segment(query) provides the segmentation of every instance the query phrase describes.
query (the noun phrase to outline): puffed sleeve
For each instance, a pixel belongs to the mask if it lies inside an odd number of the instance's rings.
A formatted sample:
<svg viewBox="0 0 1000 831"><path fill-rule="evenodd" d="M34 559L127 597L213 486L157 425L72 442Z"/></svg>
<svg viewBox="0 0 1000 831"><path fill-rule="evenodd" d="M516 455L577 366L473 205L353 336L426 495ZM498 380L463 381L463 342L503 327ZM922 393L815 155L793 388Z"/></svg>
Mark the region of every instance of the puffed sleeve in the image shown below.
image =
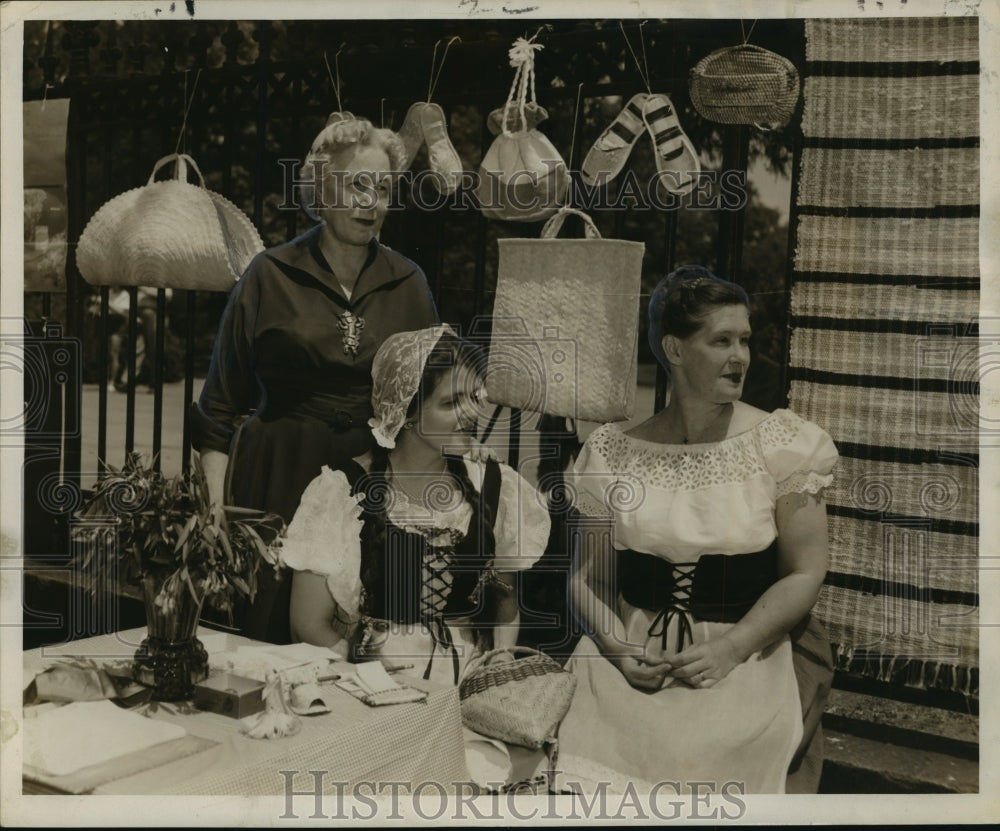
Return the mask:
<svg viewBox="0 0 1000 831"><path fill-rule="evenodd" d="M592 432L582 447L572 470L571 480L573 489L574 507L586 516L606 518L613 516L608 500L618 478L612 471L609 464L609 440L611 436L611 425L603 425Z"/></svg>
<svg viewBox="0 0 1000 831"><path fill-rule="evenodd" d="M340 608L351 615L356 614L360 605L361 508L343 471L334 471L324 465L320 473L306 488L281 544L281 562L296 571L308 571L326 576L327 587Z"/></svg>
<svg viewBox="0 0 1000 831"><path fill-rule="evenodd" d="M266 253L260 253L251 263L244 275L232 291L223 314L215 341L211 362L199 400L192 409L192 444L197 451L216 450L228 454L238 419L248 414L252 407L256 406L260 393L252 362L252 350L256 316L259 303L259 271Z"/></svg>
<svg viewBox="0 0 1000 831"><path fill-rule="evenodd" d="M498 571L516 571L530 568L542 555L547 545L550 528L550 517L544 497L535 487L509 466L500 464L501 482L497 518L494 526L496 541L494 565Z"/></svg>
<svg viewBox="0 0 1000 831"><path fill-rule="evenodd" d="M830 436L819 426L802 418L789 410L777 410L761 423L761 443L767 468L776 482L776 497L793 493L818 493L833 482L832 471L838 458L837 450Z"/></svg>

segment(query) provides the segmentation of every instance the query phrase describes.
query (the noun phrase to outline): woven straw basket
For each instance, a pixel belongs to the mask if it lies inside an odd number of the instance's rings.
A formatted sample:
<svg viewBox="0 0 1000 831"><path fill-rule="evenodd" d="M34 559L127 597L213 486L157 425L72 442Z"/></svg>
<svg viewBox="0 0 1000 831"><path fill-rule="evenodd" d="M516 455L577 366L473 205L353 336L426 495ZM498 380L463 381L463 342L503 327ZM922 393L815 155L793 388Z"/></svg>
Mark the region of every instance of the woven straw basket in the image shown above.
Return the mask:
<svg viewBox="0 0 1000 831"><path fill-rule="evenodd" d="M562 668L556 661L540 652L526 647L493 650L469 662L459 687L462 718L465 726L481 734L516 745L536 749L555 744L558 727L569 708L577 683L576 677ZM491 663L499 654L528 655L511 662Z"/></svg>
<svg viewBox="0 0 1000 831"><path fill-rule="evenodd" d="M495 404L598 422L629 420L633 415L636 391L638 313L644 243L601 238L589 215L564 207L545 224L540 239L499 239L499 265L486 384L489 399ZM568 214L582 216L586 227L586 239L555 239Z"/></svg>
<svg viewBox="0 0 1000 831"><path fill-rule="evenodd" d="M705 119L728 124L765 124L779 128L787 124L793 113L799 96L799 76L793 64L782 56L753 45L745 44L717 50L701 60L690 72L690 96L695 109Z"/></svg>
<svg viewBox="0 0 1000 831"><path fill-rule="evenodd" d="M206 188L201 172L192 158L183 154L171 154L157 161L146 185L132 189L111 199L94 214L81 235L77 250L77 263L84 280L95 285L131 285L161 288L229 291L254 256L264 248L261 238L247 216L232 202ZM156 173L169 162L175 162L175 179L155 181ZM201 186L186 182L188 165L193 167Z"/></svg>

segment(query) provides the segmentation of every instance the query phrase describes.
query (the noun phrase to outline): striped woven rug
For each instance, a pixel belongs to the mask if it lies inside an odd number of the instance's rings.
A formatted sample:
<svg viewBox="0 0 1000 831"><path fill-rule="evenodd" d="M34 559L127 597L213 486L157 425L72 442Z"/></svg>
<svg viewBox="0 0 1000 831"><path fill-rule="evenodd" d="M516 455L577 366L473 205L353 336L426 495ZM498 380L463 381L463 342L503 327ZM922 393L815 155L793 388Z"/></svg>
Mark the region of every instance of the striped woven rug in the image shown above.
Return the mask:
<svg viewBox="0 0 1000 831"><path fill-rule="evenodd" d="M888 681L978 695L978 513L979 109L978 18L933 18L807 20L802 123L804 145L797 180L789 407L828 430L842 453L835 484L828 492L831 568L816 610L830 628L841 667Z"/></svg>

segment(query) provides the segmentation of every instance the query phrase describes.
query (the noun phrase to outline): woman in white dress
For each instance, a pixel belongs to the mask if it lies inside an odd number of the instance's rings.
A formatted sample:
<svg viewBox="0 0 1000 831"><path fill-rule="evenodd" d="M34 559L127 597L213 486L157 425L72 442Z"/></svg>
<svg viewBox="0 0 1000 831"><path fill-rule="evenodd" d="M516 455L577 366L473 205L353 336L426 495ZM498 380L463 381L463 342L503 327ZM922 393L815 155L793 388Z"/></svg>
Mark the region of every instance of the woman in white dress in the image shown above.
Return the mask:
<svg viewBox="0 0 1000 831"><path fill-rule="evenodd" d="M825 431L785 409L768 414L739 401L749 362L749 301L743 289L698 266L685 266L666 277L655 290L650 302L650 344L671 378L667 407L627 432L610 423L593 431L573 468L582 520L579 559L571 583L572 599L587 630L568 664L580 679L576 695L560 731L560 788L591 790L606 782L612 791L669 782L668 791L739 789L746 793L783 793L786 771L802 736L802 716L788 633L813 607L828 566L826 515L820 491L831 482L837 451Z"/></svg>

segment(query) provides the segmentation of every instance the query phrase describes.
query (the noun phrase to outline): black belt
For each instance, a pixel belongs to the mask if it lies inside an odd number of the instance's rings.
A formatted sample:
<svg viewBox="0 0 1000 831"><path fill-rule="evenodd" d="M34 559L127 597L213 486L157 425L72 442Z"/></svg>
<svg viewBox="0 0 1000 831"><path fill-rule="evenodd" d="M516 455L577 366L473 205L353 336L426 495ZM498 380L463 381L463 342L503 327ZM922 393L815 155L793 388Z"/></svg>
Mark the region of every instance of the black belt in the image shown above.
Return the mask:
<svg viewBox="0 0 1000 831"><path fill-rule="evenodd" d="M617 570L618 588L624 600L633 606L657 612L647 632L650 637L661 637L662 648L666 650L667 631L672 619L678 618L677 651L681 651L686 643L692 643L692 619L720 622L735 622L742 618L777 578L777 545L775 541L765 550L746 554L724 555L720 554L704 555L694 562L672 563L659 557L627 549L617 552Z"/></svg>
<svg viewBox="0 0 1000 831"><path fill-rule="evenodd" d="M307 401L293 402L269 403L261 415L261 420L266 421L289 417L312 419L323 422L329 428L337 432L345 432L352 429L363 427L367 428L367 417L355 414L349 411L340 409L334 409L312 406Z"/></svg>

